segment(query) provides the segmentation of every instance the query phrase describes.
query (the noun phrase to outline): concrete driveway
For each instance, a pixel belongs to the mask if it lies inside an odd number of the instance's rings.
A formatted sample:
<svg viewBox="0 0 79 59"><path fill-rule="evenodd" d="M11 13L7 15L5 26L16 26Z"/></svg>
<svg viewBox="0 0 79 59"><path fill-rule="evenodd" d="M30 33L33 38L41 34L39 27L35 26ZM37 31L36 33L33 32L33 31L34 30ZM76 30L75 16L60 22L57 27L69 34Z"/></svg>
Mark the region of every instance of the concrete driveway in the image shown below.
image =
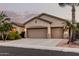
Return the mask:
<svg viewBox="0 0 79 59"><path fill-rule="evenodd" d="M61 43L62 39L32 39L24 38L26 39L22 39L11 41L4 41L6 42L2 41L1 40L0 45L3 46L9 46L16 47L29 48L35 48L40 49L40 48L44 49L50 47L56 47L57 43L58 45L60 41Z"/></svg>
<svg viewBox="0 0 79 59"><path fill-rule="evenodd" d="M62 40L66 40L64 39L31 39L25 38L27 39L22 39L11 41L0 41L0 46L6 46L7 48L7 46L11 47L15 47L26 48L31 48L36 49L49 50L61 51L68 52L72 52L79 53L79 48L73 48L61 47L57 47L58 44L61 43Z"/></svg>

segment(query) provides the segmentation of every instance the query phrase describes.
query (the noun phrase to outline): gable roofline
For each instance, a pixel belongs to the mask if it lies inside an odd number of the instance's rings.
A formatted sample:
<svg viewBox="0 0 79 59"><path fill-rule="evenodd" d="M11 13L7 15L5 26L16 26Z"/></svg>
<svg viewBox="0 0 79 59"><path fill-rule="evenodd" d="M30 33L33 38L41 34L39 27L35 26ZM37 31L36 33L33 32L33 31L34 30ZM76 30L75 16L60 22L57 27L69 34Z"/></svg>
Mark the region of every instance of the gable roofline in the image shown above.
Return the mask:
<svg viewBox="0 0 79 59"><path fill-rule="evenodd" d="M37 17L34 17L24 23L23 25L27 24L27 23L36 18Z"/></svg>
<svg viewBox="0 0 79 59"><path fill-rule="evenodd" d="M50 24L52 23L52 22L41 18L37 17L36 18L38 19L46 22Z"/></svg>
<svg viewBox="0 0 79 59"><path fill-rule="evenodd" d="M10 23L13 24L19 27L24 27L24 25L13 22Z"/></svg>
<svg viewBox="0 0 79 59"><path fill-rule="evenodd" d="M35 17L29 20L22 25L24 25L35 19L41 20L50 24L53 23L49 21L38 17Z"/></svg>
<svg viewBox="0 0 79 59"><path fill-rule="evenodd" d="M67 21L67 19L65 19L55 16L45 13L43 13L37 16L40 17L44 15L48 16L52 18L55 18L62 21Z"/></svg>

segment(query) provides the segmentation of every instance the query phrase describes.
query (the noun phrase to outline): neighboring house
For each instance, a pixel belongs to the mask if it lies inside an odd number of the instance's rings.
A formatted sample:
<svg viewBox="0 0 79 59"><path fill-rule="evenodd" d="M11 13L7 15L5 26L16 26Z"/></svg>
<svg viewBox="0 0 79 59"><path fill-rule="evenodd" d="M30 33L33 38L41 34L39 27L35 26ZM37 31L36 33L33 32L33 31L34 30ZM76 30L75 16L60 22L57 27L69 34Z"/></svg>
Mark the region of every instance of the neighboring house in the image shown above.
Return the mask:
<svg viewBox="0 0 79 59"><path fill-rule="evenodd" d="M66 20L55 16L54 16L44 13L41 14L31 19L24 23L25 29L26 29L25 33L25 37L30 38L58 38L59 39L64 38L64 29L66 21L65 23Z"/></svg>

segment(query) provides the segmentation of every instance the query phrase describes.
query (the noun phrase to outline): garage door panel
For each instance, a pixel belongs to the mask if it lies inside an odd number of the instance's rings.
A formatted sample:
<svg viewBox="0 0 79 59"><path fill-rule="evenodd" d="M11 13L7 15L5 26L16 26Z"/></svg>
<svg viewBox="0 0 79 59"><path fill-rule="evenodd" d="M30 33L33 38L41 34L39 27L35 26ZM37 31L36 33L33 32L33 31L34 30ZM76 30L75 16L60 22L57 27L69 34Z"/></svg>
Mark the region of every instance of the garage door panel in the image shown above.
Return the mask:
<svg viewBox="0 0 79 59"><path fill-rule="evenodd" d="M61 28L52 28L52 38L63 38L63 29Z"/></svg>
<svg viewBox="0 0 79 59"><path fill-rule="evenodd" d="M47 29L28 29L28 38L46 38L47 36Z"/></svg>

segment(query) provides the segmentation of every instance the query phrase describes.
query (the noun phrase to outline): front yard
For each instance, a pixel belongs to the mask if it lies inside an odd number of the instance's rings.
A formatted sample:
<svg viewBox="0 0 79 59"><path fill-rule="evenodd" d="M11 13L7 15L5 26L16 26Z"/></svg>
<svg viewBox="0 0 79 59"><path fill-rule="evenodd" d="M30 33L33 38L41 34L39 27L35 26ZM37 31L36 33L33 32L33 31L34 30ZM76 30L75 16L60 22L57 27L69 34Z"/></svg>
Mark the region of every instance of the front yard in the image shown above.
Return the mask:
<svg viewBox="0 0 79 59"><path fill-rule="evenodd" d="M79 48L79 40L78 40L73 43L67 44L68 40L62 40L57 46L57 47L61 47L72 48Z"/></svg>

